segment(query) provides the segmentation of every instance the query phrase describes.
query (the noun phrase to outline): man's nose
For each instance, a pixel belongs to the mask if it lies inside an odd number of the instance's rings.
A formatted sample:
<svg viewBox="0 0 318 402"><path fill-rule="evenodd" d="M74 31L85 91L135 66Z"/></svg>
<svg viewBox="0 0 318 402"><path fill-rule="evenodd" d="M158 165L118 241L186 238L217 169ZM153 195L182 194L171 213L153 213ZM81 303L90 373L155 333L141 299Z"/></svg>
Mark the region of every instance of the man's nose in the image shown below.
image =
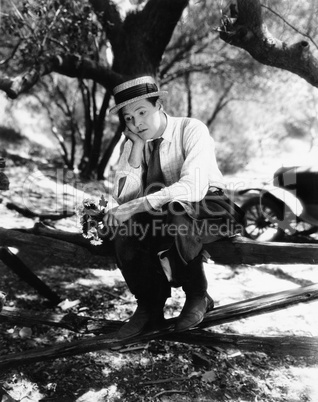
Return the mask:
<svg viewBox="0 0 318 402"><path fill-rule="evenodd" d="M139 118L134 118L134 124L136 128L140 128L139 127L142 123L141 119Z"/></svg>

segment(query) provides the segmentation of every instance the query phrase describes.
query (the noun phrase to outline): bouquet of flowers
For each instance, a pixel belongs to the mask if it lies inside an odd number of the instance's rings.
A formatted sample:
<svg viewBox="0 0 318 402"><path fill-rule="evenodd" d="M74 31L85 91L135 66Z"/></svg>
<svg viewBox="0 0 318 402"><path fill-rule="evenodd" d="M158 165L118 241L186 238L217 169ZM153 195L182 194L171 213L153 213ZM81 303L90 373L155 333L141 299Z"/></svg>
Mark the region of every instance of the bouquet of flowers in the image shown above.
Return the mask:
<svg viewBox="0 0 318 402"><path fill-rule="evenodd" d="M103 218L105 214L108 202L102 194L100 201L99 199L98 205L95 200L89 199L84 199L81 205L77 207L77 214L80 219L80 223L82 227L82 236L90 240L91 245L99 245L103 242L99 235L100 234L100 230L103 226Z"/></svg>

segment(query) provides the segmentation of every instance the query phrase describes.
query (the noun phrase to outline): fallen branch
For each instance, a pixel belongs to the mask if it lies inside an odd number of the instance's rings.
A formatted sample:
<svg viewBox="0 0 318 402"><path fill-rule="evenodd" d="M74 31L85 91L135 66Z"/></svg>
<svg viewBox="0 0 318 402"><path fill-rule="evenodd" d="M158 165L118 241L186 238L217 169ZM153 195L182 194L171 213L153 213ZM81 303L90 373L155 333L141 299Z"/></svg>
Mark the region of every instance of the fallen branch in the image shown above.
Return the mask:
<svg viewBox="0 0 318 402"><path fill-rule="evenodd" d="M207 313L203 321L198 327L205 328L230 322L286 308L302 302L310 302L318 299L318 284L308 286L300 287L294 289L261 296L214 308L211 312ZM10 307L4 307L2 312L0 312L0 321L7 321L22 325L45 325L64 328L77 332L92 333L98 334L102 333L106 334L117 331L124 322L115 320L107 320L95 319L89 316L79 316L75 314L40 314ZM166 321L168 327L173 325L176 319L170 319Z"/></svg>
<svg viewBox="0 0 318 402"><path fill-rule="evenodd" d="M92 254L99 255L103 255L114 256L114 247L112 242L106 238L103 243L103 245L97 246L92 246L88 240L84 238L80 232L77 233L60 230L50 227L46 225L42 222L38 222L30 229L16 229L23 233L27 233L46 237L68 242L69 243L77 245L89 250Z"/></svg>
<svg viewBox="0 0 318 402"><path fill-rule="evenodd" d="M204 248L210 253L211 257L216 263L223 264L248 264L252 265L257 264L318 264L318 244L271 242L258 242L242 237L236 237L234 238L226 239L204 245Z"/></svg>
<svg viewBox="0 0 318 402"><path fill-rule="evenodd" d="M189 393L189 391L183 390L165 390L160 392L153 396L155 397L152 398L156 398L162 395L167 394L180 393L178 394L185 393Z"/></svg>
<svg viewBox="0 0 318 402"><path fill-rule="evenodd" d="M242 319L287 308L300 303L310 302L318 299L318 284L300 287L290 290L264 295L249 299L214 308L212 311L206 314L202 322L198 326L198 328L206 328L231 322ZM109 331L109 326L103 327L103 322L87 324L89 332L102 333ZM173 326L175 319L167 319L168 325Z"/></svg>
<svg viewBox="0 0 318 402"><path fill-rule="evenodd" d="M39 292L43 296L53 303L55 305L59 304L61 301L60 297L53 291L30 269L15 255L6 247L0 247L0 258L4 263L5 265L22 279Z"/></svg>
<svg viewBox="0 0 318 402"><path fill-rule="evenodd" d="M234 334L227 334L211 333L204 330L193 330L186 333L175 333L162 339L172 340L178 342L200 346L205 346L214 348L219 347L223 349L237 349L248 352L263 352L270 355L282 356L287 355L298 357L306 357L318 362L318 337L296 336L258 336L247 334L242 335Z"/></svg>
<svg viewBox="0 0 318 402"><path fill-rule="evenodd" d="M140 382L139 385L143 386L148 385L161 384L170 382L174 382L185 381L189 380L189 379L188 375L187 377L173 377L165 379L161 379L149 381Z"/></svg>
<svg viewBox="0 0 318 402"><path fill-rule="evenodd" d="M52 327L64 328L74 332L81 333L87 333L87 323L95 320L90 317L80 316L72 313L62 314L55 314L51 313L47 314L40 314L36 312L32 311L31 312L12 307L7 307L5 306L0 313L0 322L8 322L16 324L14 325L26 326L30 327L33 326L44 325ZM108 332L115 331L119 326L111 327L111 320L109 323L111 330Z"/></svg>
<svg viewBox="0 0 318 402"><path fill-rule="evenodd" d="M25 208L18 205L12 202L8 202L7 201L6 206L9 210L14 210L26 217L33 218L39 218L40 222L42 220L51 220L55 221L74 216L75 212L62 211L61 213L51 214L45 214L31 211L29 208Z"/></svg>
<svg viewBox="0 0 318 402"><path fill-rule="evenodd" d="M290 243L258 242L241 237L233 237L224 239L204 245L204 248L210 253L211 257L216 263L237 265L242 264L267 264L271 263L284 264L294 264L298 263L307 264L314 264L318 263L318 244L296 243ZM16 242L16 233L19 232L19 237L27 243L34 242L37 235L40 242L45 242L45 238L51 238L69 243L69 245L66 249L71 247L70 244L78 246L78 252L84 253L88 250L93 255L98 255L108 257L108 263L115 263L115 255L113 242L106 238L101 246L94 246L79 233L75 233L58 230L50 228L42 223L38 223L31 229L26 229L12 230L11 234L7 229L6 236L8 239L7 246L11 240L13 247ZM46 246L49 249L55 245L52 241L51 245L46 239ZM1 244L1 238L4 234L0 227L0 246Z"/></svg>
<svg viewBox="0 0 318 402"><path fill-rule="evenodd" d="M71 242L60 240L56 238L41 236L13 229L5 229L0 227L0 247L12 247L17 249L19 258L27 265L35 269L38 267L42 268L53 265L73 263L80 267L85 264L91 266L91 262L92 260L97 263L101 267L114 263L114 257L110 257L110 262L107 257L107 246L104 250L104 256L95 255L87 248L75 244Z"/></svg>
<svg viewBox="0 0 318 402"><path fill-rule="evenodd" d="M179 333L173 332L173 324L176 319L171 319L167 321L167 328L165 329L142 334L124 341L119 341L116 337L116 332L112 332L107 334L72 342L58 344L50 347L33 350L24 351L20 353L12 354L5 356L0 356L0 369L18 366L22 364L26 364L79 354L106 349L118 349L125 345L147 342L153 339L163 339L171 341L193 342L190 336L197 336L195 330L187 331L183 333ZM282 309L300 302L308 302L318 299L318 284L302 287L288 291L284 291L218 307L207 314L198 328L205 328L236 320L266 313ZM101 331L107 328L100 327L98 328L90 328L89 332ZM118 327L124 323L121 322L113 323L113 327ZM316 337L310 346L317 347ZM213 340L211 339L210 346L214 345ZM111 329L108 325L107 332ZM198 337L195 342L199 342ZM306 344L305 339L302 343ZM202 332L198 335L202 336Z"/></svg>

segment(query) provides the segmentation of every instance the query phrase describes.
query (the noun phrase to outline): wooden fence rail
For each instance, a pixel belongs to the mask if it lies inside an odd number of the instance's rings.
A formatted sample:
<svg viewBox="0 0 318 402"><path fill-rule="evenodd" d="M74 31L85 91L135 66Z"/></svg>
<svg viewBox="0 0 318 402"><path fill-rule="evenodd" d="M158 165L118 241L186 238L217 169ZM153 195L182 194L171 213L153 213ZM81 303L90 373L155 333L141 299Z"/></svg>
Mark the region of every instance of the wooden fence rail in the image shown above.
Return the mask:
<svg viewBox="0 0 318 402"><path fill-rule="evenodd" d="M209 328L220 324L275 311L303 302L309 302L318 299L318 284L302 287L290 290L261 296L239 302L217 307L206 315L202 323L195 330L191 330L180 333L173 332L173 324L175 319L167 320L167 325L166 329L145 333L124 341L119 341L116 337L116 330L124 323L114 321L101 323L97 326L93 324L87 326L89 332L107 332L106 335L101 335L72 342L62 343L46 348L40 348L4 356L0 356L0 369L15 367L22 364L26 364L79 354L106 349L117 349L124 346L142 342L147 342L153 339L163 339L173 341L179 341L187 343L194 343L205 344L213 346L214 339L207 334L202 332L202 328ZM313 353L317 355L317 339L303 338L303 348L306 352L312 347ZM296 343L295 339L290 339L284 338L288 345L292 348ZM234 339L230 343L240 347L240 338ZM263 344L268 348L272 345L272 341L268 343L264 340ZM218 338L219 345L222 338ZM196 330L201 330L198 334ZM290 353L294 353L291 348ZM224 340L223 344L227 344Z"/></svg>

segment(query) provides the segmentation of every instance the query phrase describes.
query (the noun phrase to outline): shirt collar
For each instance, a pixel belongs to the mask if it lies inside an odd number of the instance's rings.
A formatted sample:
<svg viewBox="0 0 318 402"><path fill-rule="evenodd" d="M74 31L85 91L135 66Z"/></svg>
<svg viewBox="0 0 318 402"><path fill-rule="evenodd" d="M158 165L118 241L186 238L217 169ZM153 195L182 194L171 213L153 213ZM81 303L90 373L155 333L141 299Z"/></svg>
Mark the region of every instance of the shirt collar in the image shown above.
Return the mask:
<svg viewBox="0 0 318 402"><path fill-rule="evenodd" d="M165 114L167 123L166 126L166 127L162 135L163 139L167 141L172 142L173 128L173 123L172 119L167 113L163 112Z"/></svg>

